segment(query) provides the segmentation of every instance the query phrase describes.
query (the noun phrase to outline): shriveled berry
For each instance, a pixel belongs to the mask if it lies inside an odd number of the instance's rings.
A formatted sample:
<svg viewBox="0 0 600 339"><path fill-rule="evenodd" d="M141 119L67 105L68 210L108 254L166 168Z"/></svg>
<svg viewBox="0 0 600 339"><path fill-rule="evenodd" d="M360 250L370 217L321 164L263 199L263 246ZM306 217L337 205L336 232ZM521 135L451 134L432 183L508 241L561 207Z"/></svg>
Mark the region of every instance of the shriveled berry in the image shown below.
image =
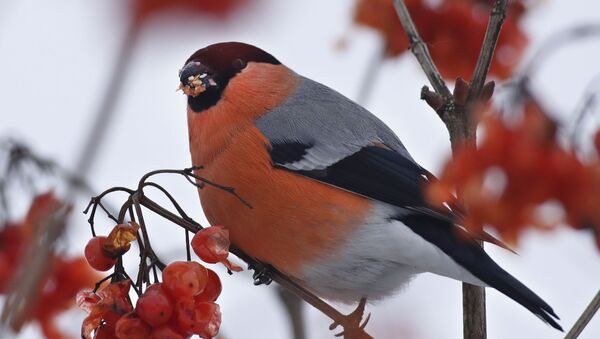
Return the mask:
<svg viewBox="0 0 600 339"><path fill-rule="evenodd" d="M103 246L107 238L104 236L98 236L91 239L86 246L84 251L86 259L90 266L95 269L99 271L106 271L113 267L116 263L116 259L109 256L107 254L103 249Z"/></svg>

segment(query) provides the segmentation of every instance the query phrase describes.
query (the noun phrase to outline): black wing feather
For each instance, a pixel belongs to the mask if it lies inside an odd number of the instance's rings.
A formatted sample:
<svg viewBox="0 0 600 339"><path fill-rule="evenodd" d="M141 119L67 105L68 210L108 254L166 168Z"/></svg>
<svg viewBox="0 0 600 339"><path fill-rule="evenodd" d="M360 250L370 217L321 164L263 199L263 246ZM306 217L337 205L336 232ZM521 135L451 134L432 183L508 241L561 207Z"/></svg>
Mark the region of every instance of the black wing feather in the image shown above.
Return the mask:
<svg viewBox="0 0 600 339"><path fill-rule="evenodd" d="M562 327L552 318L559 319L550 306L532 291L503 269L490 258L483 248L469 238L462 229L442 220L437 220L429 216L411 214L397 217L396 219L402 222L414 232L426 240L434 244L459 264L467 269L479 279L519 303L553 327L562 331Z"/></svg>
<svg viewBox="0 0 600 339"><path fill-rule="evenodd" d="M292 172L371 198L416 212L395 217L417 234L437 247L483 282L498 290L519 303L556 329L563 330L554 318L558 319L551 307L533 292L495 263L479 245L469 239L465 231L454 225L452 215L431 211L423 196L422 185L432 176L429 172L405 157L391 150L382 147L368 146L322 170L294 170ZM284 165L291 162L301 160L311 146L295 142L296 143L274 143L270 152L273 163L277 166L289 170Z"/></svg>
<svg viewBox="0 0 600 339"><path fill-rule="evenodd" d="M310 170L292 171L296 173L357 193L367 197L401 207L426 206L421 187L426 180L425 176L428 172L407 158L395 152L385 148L372 146L368 146L355 153L322 170ZM297 143L290 144L289 148L280 143L272 146L271 157L274 163L279 166L289 163L290 154L298 155L301 148ZM305 145L302 156L306 151L309 145ZM283 151L285 147L287 151Z"/></svg>

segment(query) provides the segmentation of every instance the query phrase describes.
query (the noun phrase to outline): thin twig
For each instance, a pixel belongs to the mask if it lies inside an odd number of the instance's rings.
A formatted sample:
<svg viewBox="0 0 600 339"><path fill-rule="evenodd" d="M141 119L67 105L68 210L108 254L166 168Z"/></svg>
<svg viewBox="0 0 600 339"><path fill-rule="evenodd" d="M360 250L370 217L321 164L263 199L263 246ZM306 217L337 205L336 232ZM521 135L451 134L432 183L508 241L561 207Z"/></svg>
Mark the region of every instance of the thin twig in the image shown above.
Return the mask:
<svg viewBox="0 0 600 339"><path fill-rule="evenodd" d="M570 330L565 337L565 339L576 339L581 333L585 328L596 313L600 308L600 289L598 292Z"/></svg>
<svg viewBox="0 0 600 339"><path fill-rule="evenodd" d="M393 0L395 8L401 23L408 37L412 53L414 54L435 91L437 93L447 100L451 99L452 95L445 83L441 75L432 59L426 44L424 43L417 30L406 6L403 0Z"/></svg>
<svg viewBox="0 0 600 339"><path fill-rule="evenodd" d="M491 64L498 39L504 22L506 17L506 9L508 4L508 0L496 0L492 7L484 39L477 62L476 66L473 72L470 83L467 102L477 101L480 96Z"/></svg>

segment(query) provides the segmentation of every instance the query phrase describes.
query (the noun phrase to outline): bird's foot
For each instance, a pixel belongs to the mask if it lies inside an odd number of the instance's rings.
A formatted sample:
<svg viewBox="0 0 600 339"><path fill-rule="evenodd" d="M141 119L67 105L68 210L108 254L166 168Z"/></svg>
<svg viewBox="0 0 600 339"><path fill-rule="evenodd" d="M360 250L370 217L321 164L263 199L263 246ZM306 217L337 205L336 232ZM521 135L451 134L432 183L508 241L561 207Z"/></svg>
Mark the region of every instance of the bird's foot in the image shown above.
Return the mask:
<svg viewBox="0 0 600 339"><path fill-rule="evenodd" d="M350 333L357 333L362 332L370 319L371 314L369 313L363 322L363 317L367 299L366 297L362 297L356 309L345 317L342 321L336 321L331 324L329 328L330 330L334 330L336 328L341 325L345 329L341 332L334 335L337 337L356 337Z"/></svg>
<svg viewBox="0 0 600 339"><path fill-rule="evenodd" d="M262 285L268 285L272 282L272 278L270 276L271 271L272 267L266 264L259 264L257 265L249 264L248 267L249 270L254 270L253 277L254 282L253 282L255 286Z"/></svg>

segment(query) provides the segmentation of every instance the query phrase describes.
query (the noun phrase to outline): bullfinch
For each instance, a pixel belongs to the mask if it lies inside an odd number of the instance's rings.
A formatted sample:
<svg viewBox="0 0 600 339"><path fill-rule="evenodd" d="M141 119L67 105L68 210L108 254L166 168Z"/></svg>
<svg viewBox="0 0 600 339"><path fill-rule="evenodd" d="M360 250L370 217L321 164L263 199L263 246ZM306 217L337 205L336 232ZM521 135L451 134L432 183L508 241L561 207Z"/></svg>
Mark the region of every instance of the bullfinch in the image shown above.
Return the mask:
<svg viewBox="0 0 600 339"><path fill-rule="evenodd" d="M381 299L394 293L419 273L429 272L479 286L492 287L516 301L554 328L561 329L553 309L532 291L496 264L476 242L475 237L455 223L456 218L451 211L441 212L430 208L424 197L423 186L432 176L417 164L391 129L366 109L326 86L297 74L268 53L252 45L236 42L225 42L204 47L191 55L180 72L180 87L187 96L187 114L192 164L203 167L196 173L216 183L232 187L251 207L242 203L235 196L215 187L205 186L198 190L202 206L209 223L227 226L233 244L249 255L295 278L319 296L336 301L353 302L365 297L371 300Z"/></svg>

